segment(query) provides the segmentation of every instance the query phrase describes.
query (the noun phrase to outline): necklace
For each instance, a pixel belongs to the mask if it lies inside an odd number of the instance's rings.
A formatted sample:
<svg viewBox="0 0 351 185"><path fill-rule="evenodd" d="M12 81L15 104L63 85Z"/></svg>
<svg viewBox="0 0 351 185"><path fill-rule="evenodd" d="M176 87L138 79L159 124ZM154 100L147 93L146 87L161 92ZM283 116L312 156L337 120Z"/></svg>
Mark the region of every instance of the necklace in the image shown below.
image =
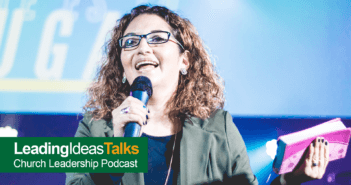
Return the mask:
<svg viewBox="0 0 351 185"><path fill-rule="evenodd" d="M169 166L167 176L165 182L165 184L163 185L167 185L171 169L172 162L173 160L174 152L175 148L176 140L178 133L177 134L176 132L174 141L173 146L172 153Z"/></svg>

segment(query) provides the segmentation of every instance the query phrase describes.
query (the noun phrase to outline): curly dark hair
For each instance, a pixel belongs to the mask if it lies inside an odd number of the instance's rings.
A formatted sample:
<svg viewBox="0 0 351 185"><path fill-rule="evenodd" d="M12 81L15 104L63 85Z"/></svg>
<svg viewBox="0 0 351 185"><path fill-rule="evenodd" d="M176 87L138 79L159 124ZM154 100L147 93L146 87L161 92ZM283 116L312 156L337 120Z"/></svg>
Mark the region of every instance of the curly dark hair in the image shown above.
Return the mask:
<svg viewBox="0 0 351 185"><path fill-rule="evenodd" d="M112 111L119 106L128 97L130 90L130 85L127 83L122 83L123 74L124 70L120 59L121 49L118 43L118 39L123 36L124 32L133 19L142 14L154 14L159 16L165 20L172 28L172 33L177 40L183 45L185 50L180 48L181 53L189 50L189 66L187 75L183 75L179 74L179 80L176 92L167 103L168 115L171 120L193 116L203 119L208 118L216 109L223 108L225 99L224 96L224 82L220 76L215 72L215 68L211 61L210 57L204 46L203 42L199 36L195 28L188 19L182 18L178 15L165 7L157 6L142 5L132 9L131 13L125 14L122 18L118 20L116 25L113 30L113 34L111 39L107 44L107 60L103 63L95 80L88 89L88 100L86 104L83 108L86 112L90 112L95 119L99 119L112 120Z"/></svg>

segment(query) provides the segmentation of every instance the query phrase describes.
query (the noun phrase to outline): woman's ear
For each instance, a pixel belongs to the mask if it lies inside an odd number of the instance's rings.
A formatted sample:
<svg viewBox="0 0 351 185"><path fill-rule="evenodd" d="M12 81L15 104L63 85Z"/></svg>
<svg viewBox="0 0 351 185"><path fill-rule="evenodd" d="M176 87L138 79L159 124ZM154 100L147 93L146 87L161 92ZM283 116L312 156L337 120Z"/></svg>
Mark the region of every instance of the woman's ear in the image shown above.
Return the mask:
<svg viewBox="0 0 351 185"><path fill-rule="evenodd" d="M181 55L183 55L182 58L181 68L188 70L189 66L190 52L187 50L185 50L183 54Z"/></svg>

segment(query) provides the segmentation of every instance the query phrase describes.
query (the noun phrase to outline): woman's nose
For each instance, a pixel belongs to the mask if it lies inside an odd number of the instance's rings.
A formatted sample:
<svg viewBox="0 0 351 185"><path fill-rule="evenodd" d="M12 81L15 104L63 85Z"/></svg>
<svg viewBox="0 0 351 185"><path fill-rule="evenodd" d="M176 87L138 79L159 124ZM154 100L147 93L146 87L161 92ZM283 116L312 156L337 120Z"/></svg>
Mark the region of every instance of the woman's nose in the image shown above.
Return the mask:
<svg viewBox="0 0 351 185"><path fill-rule="evenodd" d="M152 48L150 46L147 42L146 38L142 38L139 44L138 48L138 52L142 54L147 53L152 53Z"/></svg>

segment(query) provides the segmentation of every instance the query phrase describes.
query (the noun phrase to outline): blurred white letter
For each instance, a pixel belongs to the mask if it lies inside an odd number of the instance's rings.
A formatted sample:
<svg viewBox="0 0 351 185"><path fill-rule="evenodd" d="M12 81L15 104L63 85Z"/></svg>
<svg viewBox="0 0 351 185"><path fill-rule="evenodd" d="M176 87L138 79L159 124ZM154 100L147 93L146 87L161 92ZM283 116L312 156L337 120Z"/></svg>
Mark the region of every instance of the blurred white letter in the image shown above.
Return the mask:
<svg viewBox="0 0 351 185"><path fill-rule="evenodd" d="M71 11L63 10L56 10L49 15L45 23L45 24L40 44L35 66L35 72L36 76L40 79L53 79L57 80L61 78L63 70L68 49L68 44L52 44L53 42L55 31L57 26L60 21L62 26L60 27L59 36L64 37L69 37L72 33L74 23L74 19L73 15ZM50 69L48 66L51 52L53 55L53 59L52 64Z"/></svg>
<svg viewBox="0 0 351 185"><path fill-rule="evenodd" d="M0 78L4 77L11 71L14 61L21 32L23 23L24 21L24 10L22 9L15 9L12 15L12 19L8 33L9 33L7 40L5 45L4 52L2 59L2 63L0 66ZM7 15L8 14L7 9L0 9L0 44L2 39L5 24Z"/></svg>
<svg viewBox="0 0 351 185"><path fill-rule="evenodd" d="M120 16L120 14L121 13L113 11L115 12L109 12L107 13L101 26L97 36L91 52L84 70L82 75L82 79L85 80L91 80L96 69L97 63L97 62L101 60L103 51L101 50L104 45L105 42L111 38L109 37L106 38L106 36L110 36L111 34L107 35L113 28L114 27L117 20Z"/></svg>

